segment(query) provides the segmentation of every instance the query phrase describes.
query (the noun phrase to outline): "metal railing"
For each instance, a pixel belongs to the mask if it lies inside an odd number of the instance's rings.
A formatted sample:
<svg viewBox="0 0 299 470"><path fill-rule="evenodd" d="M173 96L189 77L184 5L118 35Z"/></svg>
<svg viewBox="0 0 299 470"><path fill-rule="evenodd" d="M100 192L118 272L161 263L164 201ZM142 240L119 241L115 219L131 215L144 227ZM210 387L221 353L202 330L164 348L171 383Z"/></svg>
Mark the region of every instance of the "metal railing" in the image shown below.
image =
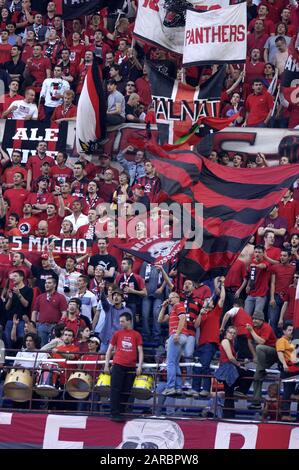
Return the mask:
<svg viewBox="0 0 299 470"><path fill-rule="evenodd" d="M5 364L2 368L0 403L0 410L16 410L63 413L82 414L105 416L110 414L109 385L109 380L103 376L101 369L104 365L105 361L99 359L99 354L95 353L95 361L58 359L50 358L39 360L39 354L43 351L36 351L35 359L22 357L22 367L14 366L15 356L9 355L5 357ZM183 393L172 396L164 396L163 392L166 387L166 363L154 363L148 362L143 365L143 379L133 385L132 391L124 402L127 406L126 418L130 418L140 414L152 416L170 416L191 418L236 419L265 421L268 417L260 410L249 410L242 405L252 402L252 393L248 392L247 402L238 396L227 396L223 390L221 384L216 383L213 375L194 373L202 365L195 362L181 363L182 369L192 367L193 373L188 375L183 373L183 381L192 383L194 379L210 378L213 385L209 397L189 396L187 388ZM265 378L266 383L269 379L278 384L279 390L283 390L283 382L299 381L298 377L281 380L279 370L269 369ZM276 411L271 411L271 420L279 421L281 417L281 409L282 401L280 397ZM291 407L299 401L290 399L285 401L289 403ZM94 370L88 370L82 367L94 366ZM210 369L217 369L217 364L212 364ZM265 401L264 395L260 402L264 405ZM291 413L297 413L295 409L291 409ZM76 355L83 355L88 353L76 353ZM24 367L27 362L29 367ZM252 376L247 378L252 381Z"/></svg>

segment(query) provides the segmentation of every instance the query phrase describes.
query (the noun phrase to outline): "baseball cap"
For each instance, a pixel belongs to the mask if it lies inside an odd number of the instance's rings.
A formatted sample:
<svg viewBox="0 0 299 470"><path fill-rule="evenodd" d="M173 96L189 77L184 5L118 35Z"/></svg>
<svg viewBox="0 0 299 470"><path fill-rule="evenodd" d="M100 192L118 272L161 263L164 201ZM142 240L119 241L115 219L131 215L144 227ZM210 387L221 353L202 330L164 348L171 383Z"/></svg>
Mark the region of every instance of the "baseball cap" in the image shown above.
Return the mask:
<svg viewBox="0 0 299 470"><path fill-rule="evenodd" d="M116 293L123 296L124 295L122 290L118 288L117 288L112 291L112 295L114 295Z"/></svg>
<svg viewBox="0 0 299 470"><path fill-rule="evenodd" d="M45 176L41 176L37 179L37 183L39 183L41 181L45 181L49 182L49 177Z"/></svg>
<svg viewBox="0 0 299 470"><path fill-rule="evenodd" d="M49 258L49 254L48 253L44 253L41 255L41 259L48 260Z"/></svg>
<svg viewBox="0 0 299 470"><path fill-rule="evenodd" d="M99 346L100 342L99 338L95 337L97 336L91 336L88 340L88 342L96 342Z"/></svg>
<svg viewBox="0 0 299 470"><path fill-rule="evenodd" d="M253 313L253 317L251 318L264 321L265 320L264 315L264 313L260 311L257 311Z"/></svg>

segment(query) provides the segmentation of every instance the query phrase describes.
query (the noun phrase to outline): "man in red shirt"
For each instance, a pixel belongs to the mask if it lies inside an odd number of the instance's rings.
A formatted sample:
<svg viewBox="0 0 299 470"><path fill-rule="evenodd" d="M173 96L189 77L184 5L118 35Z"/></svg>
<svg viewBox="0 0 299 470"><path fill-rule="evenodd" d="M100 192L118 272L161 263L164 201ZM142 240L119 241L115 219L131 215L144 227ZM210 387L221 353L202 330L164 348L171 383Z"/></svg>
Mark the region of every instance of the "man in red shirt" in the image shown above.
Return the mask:
<svg viewBox="0 0 299 470"><path fill-rule="evenodd" d="M295 271L293 278L293 282L288 288L284 296L283 297L284 302L282 307L281 309L280 316L278 324L278 328L282 329L284 320L285 321L292 321L295 328L296 328L296 326L294 322L295 304L296 291L299 277L299 273Z"/></svg>
<svg viewBox="0 0 299 470"><path fill-rule="evenodd" d="M256 19L254 25L254 29L252 33L248 34L247 41L247 50L250 51L253 49L259 49L262 55L264 51L264 47L269 35L265 33L264 24L263 20L259 19Z"/></svg>
<svg viewBox="0 0 299 470"><path fill-rule="evenodd" d="M143 67L143 76L139 78L135 81L136 91L138 94L140 98L140 102L144 104L147 107L151 104L152 100L151 90L147 67L145 64Z"/></svg>
<svg viewBox="0 0 299 470"><path fill-rule="evenodd" d="M25 202L32 204L33 214L37 215L40 219L44 217L46 212L47 206L49 203L55 204L54 195L48 192L49 180L46 176L40 176L37 180L38 190L36 193L30 192Z"/></svg>
<svg viewBox="0 0 299 470"><path fill-rule="evenodd" d="M194 375L192 388L200 393L198 394L202 397L206 397L210 394L211 380L208 376L211 375L210 365L220 342L220 320L225 299L225 289L224 285L225 279L222 275L219 279L219 284L217 287L220 291L220 296L215 296L211 299L206 299L198 317L194 324L195 328L200 327L200 334L197 348L193 356L197 357L202 367L194 367L193 371ZM207 376L202 379L197 375L202 375ZM202 386L202 390L199 392L201 386Z"/></svg>
<svg viewBox="0 0 299 470"><path fill-rule="evenodd" d="M23 206L23 211L21 219L20 217L18 228L23 236L30 235L35 235L35 234L39 220L38 218L32 215L32 206L30 203L26 202Z"/></svg>
<svg viewBox="0 0 299 470"><path fill-rule="evenodd" d="M263 90L263 84L261 79L255 79L252 86L253 90L253 94L250 94L247 99L245 105L246 113L245 122L243 123L243 127L267 127L270 120L273 108L274 102L273 98L268 92Z"/></svg>
<svg viewBox="0 0 299 470"><path fill-rule="evenodd" d="M256 245L254 249L254 256L252 261L248 269L248 282L246 287L246 291L247 297L245 301L245 305L244 309L251 315L255 310L263 311L266 301L269 288L269 262L265 260L264 253L265 251L263 245Z"/></svg>
<svg viewBox="0 0 299 470"><path fill-rule="evenodd" d="M20 172L15 172L13 178L14 185L11 189L7 189L4 194L4 198L8 200L10 204L10 211L11 213L15 212L21 217L23 210L24 204L28 197L29 193L24 187L24 175Z"/></svg>
<svg viewBox="0 0 299 470"><path fill-rule="evenodd" d="M2 29L1 34L0 54L0 64L3 64L11 59L11 53L12 45L8 43L9 35L8 31Z"/></svg>
<svg viewBox="0 0 299 470"><path fill-rule="evenodd" d="M298 204L293 198L293 191L292 189L288 189L288 190L284 195L280 201L278 205L279 211L279 217L283 217L287 220L288 224L288 232L294 227L296 218L296 214L298 213L298 208L299 210Z"/></svg>
<svg viewBox="0 0 299 470"><path fill-rule="evenodd" d="M224 311L229 310L233 306L235 299L238 299L243 289L246 285L247 281L246 276L247 272L246 269L246 265L241 259L237 259L232 265L229 270L226 276L225 281L225 286L226 296L225 300Z"/></svg>
<svg viewBox="0 0 299 470"><path fill-rule="evenodd" d="M41 337L41 347L48 343L50 333L54 325L62 321L67 312L67 302L64 295L57 293L57 281L53 278L48 278L45 282L45 293L39 295L36 300L32 313L32 320L36 322L38 320L37 328L39 336Z"/></svg>
<svg viewBox="0 0 299 470"><path fill-rule="evenodd" d="M19 86L19 82L16 80L12 80L9 85L9 92L6 94L1 96L0 109L0 115L2 116L3 111L7 110L9 108L13 101L19 100L23 100L25 96L18 94Z"/></svg>
<svg viewBox="0 0 299 470"><path fill-rule="evenodd" d="M110 374L109 363L114 347L115 353L113 359L113 365L111 375L111 390L110 394L111 412L111 419L114 421L124 421L122 415L125 411L126 405L128 401L135 377L135 370L138 377L142 373L143 355L142 338L139 332L132 329L132 317L130 313L125 312L119 316L119 320L121 329L115 332L111 340L106 354L104 372ZM138 351L138 365L136 371L137 353Z"/></svg>
<svg viewBox="0 0 299 470"><path fill-rule="evenodd" d="M64 152L58 152L56 156L55 155L55 160L56 164L51 167L50 170L50 174L49 174L52 182L51 189L54 190L56 186L60 186L67 181L71 181L73 174L73 172L66 164L68 157L68 155Z"/></svg>
<svg viewBox="0 0 299 470"><path fill-rule="evenodd" d="M30 81L34 88L37 93L41 91L42 84L45 79L51 77L51 63L49 58L45 57L43 53L42 45L36 44L33 48L33 52L32 56L27 60L24 74L25 80Z"/></svg>
<svg viewBox="0 0 299 470"><path fill-rule="evenodd" d="M262 387L263 380L266 374L266 369L269 368L278 361L275 345L276 345L276 336L271 326L264 321L264 313L260 311L255 311L252 318L253 322L253 327L250 323L246 325L248 333L249 346L254 358L254 362L256 362L256 371L254 376L253 391L254 389L253 402L248 408L251 409L261 409ZM254 346L256 343L256 349Z"/></svg>
<svg viewBox="0 0 299 470"><path fill-rule="evenodd" d="M65 215L64 205L62 195L61 197L61 193L58 197L59 205L58 210L55 203L48 203L47 206L46 212L48 217L44 218L44 215L41 220L46 220L48 224L48 230L49 236L53 236L53 235L58 237L60 236L61 226L63 219Z"/></svg>
<svg viewBox="0 0 299 470"><path fill-rule="evenodd" d="M234 302L233 307L228 311L225 314L222 321L220 332L224 332L226 325L229 319L232 325L236 328L237 332L236 338L234 346L236 350L237 354L237 359L240 361L251 357L251 353L248 346L248 331L245 325L252 325L252 319L250 315L243 309L243 299L236 299Z"/></svg>
<svg viewBox="0 0 299 470"><path fill-rule="evenodd" d="M265 255L265 260L266 260L272 265L278 264L280 259L280 255L281 251L280 248L274 246L275 240L275 236L274 232L270 229L264 233L264 238L263 236L264 241Z"/></svg>
<svg viewBox="0 0 299 470"><path fill-rule="evenodd" d="M73 330L65 327L63 334L61 338L64 344L58 346L52 350L52 356L53 358L69 360L69 361L78 359L78 355L75 354L79 351L79 346L73 345L75 339ZM74 398L69 395L67 391L61 392L58 398L63 401L58 402L53 400L53 404L49 402L49 410L54 408L61 409L76 410L77 404L74 400ZM59 362L60 373L60 385L65 386L70 375L76 367L76 365L65 362Z"/></svg>
<svg viewBox="0 0 299 470"><path fill-rule="evenodd" d="M253 84L254 79L263 79L264 77L264 68L265 64L264 63L261 59L261 53L259 49L257 48L253 48L250 53L250 57L246 59L246 66L245 83L248 87Z"/></svg>
<svg viewBox="0 0 299 470"><path fill-rule="evenodd" d="M180 301L180 295L176 292L171 292L167 300L162 303L158 319L159 323L169 322L169 336L167 348L167 384L165 390L163 391L163 395L167 396L171 395L182 394L182 381L181 372L179 364L187 339L188 329L187 331L186 310L183 302ZM169 314L165 312L169 304L172 308Z"/></svg>
<svg viewBox="0 0 299 470"><path fill-rule="evenodd" d="M19 236L22 234L21 233L17 227L18 227L19 221L19 216L17 213L11 212L8 217L8 219L5 231L4 232L7 237L14 236Z"/></svg>
<svg viewBox="0 0 299 470"><path fill-rule="evenodd" d="M268 6L264 3L262 3L258 8L258 14L257 18L252 19L249 24L248 27L248 31L252 31L254 27L255 22L259 20L262 20L264 24L265 32L266 34L270 35L274 35L275 33L275 28L274 24L272 20L268 19L269 10Z"/></svg>
<svg viewBox="0 0 299 470"><path fill-rule="evenodd" d="M281 252L280 263L272 266L270 270L271 275L270 296L270 300L268 312L269 322L278 337L281 336L281 332L278 327L278 323L280 316L280 312L284 302L284 297L293 278L296 269L294 265L290 264L291 253L288 250L284 249Z"/></svg>
<svg viewBox="0 0 299 470"><path fill-rule="evenodd" d="M38 177L42 175L41 167L44 162L49 162L50 167L54 166L54 159L47 155L47 141L40 141L37 146L35 155L30 155L27 162L26 167L28 171L27 182L27 190L30 191L32 190L31 185L33 181L37 180Z"/></svg>
<svg viewBox="0 0 299 470"><path fill-rule="evenodd" d="M22 157L22 152L19 150L13 150L11 157L11 166L5 169L2 179L3 183L2 187L4 188L2 189L8 189L13 188L14 184L14 174L17 172L22 174L24 178L24 182L26 182L27 178L27 171L24 166L21 165ZM23 187L26 187L25 183Z"/></svg>
<svg viewBox="0 0 299 470"><path fill-rule="evenodd" d="M74 90L66 90L63 94L63 103L55 108L55 109L51 117L51 121L56 121L54 122L59 123L65 121L76 121L77 111L77 107L73 104L73 100L75 95L73 91Z"/></svg>

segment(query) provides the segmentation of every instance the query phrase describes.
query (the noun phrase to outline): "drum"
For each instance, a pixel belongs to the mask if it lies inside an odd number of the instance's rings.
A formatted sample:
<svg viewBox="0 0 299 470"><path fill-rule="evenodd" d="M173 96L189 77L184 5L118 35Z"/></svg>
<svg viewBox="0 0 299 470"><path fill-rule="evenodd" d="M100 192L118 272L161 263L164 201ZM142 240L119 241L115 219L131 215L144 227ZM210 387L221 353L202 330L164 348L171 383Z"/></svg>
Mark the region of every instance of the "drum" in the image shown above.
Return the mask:
<svg viewBox="0 0 299 470"><path fill-rule="evenodd" d="M76 371L71 374L68 380L66 385L66 389L70 396L76 399L83 399L87 398L92 388L92 376L86 372L80 371Z"/></svg>
<svg viewBox="0 0 299 470"><path fill-rule="evenodd" d="M38 395L44 397L49 398L53 398L58 396L60 390L59 386L59 382L60 374L59 367L57 363L42 363L41 369L38 373L37 381L35 386L35 390Z"/></svg>
<svg viewBox="0 0 299 470"><path fill-rule="evenodd" d="M110 396L111 382L111 374L101 373L98 378L97 383L95 387L95 389L100 395L104 397L108 397Z"/></svg>
<svg viewBox="0 0 299 470"><path fill-rule="evenodd" d="M132 390L132 394L136 399L145 400L150 399L152 396L154 385L154 381L152 376L148 375L141 375L136 377L134 381Z"/></svg>
<svg viewBox="0 0 299 470"><path fill-rule="evenodd" d="M25 369L11 369L7 375L5 380L3 389L4 393L4 397L11 399L16 402L24 402L30 400L32 393L32 388L33 378L32 371Z"/></svg>

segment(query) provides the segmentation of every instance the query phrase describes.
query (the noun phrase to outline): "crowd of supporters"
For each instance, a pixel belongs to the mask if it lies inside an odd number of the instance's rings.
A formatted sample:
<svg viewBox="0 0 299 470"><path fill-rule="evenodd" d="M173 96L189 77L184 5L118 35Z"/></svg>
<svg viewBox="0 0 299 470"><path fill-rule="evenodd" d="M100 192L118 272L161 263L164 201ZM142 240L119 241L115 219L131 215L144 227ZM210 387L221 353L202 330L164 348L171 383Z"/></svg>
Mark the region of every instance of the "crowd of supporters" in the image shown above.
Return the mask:
<svg viewBox="0 0 299 470"><path fill-rule="evenodd" d="M76 352L105 354L114 333L120 329L119 316L125 312L131 313L134 328L140 330L144 345L163 350L167 338L167 376L163 396L210 397L211 379L197 374L211 375L210 364L220 351L219 381L225 381L226 406L232 410L231 394L245 398L253 379L254 400L250 407L261 408L261 386L266 368L278 364L283 378L295 374L292 358L294 347L292 342L295 293L299 275L296 267L299 256L299 195L297 187L291 188L263 222L226 276L202 283L187 279L178 274L176 259L160 268L131 255L122 247L128 240L128 226L134 227L129 237L137 242L146 239L150 224L156 224L161 237L171 235L174 219L164 218L163 212L150 206L158 200L161 184L153 165L140 150L128 145L114 158L104 153L91 162L83 153L71 162L66 152L58 152L54 158L47 153L47 143L41 140L26 163L22 163L22 150L13 150L11 156L1 149L0 174L1 185L0 200L0 320L6 349L43 349L55 355L68 350L70 359L76 357ZM55 11L55 4L49 1L45 17L31 10L30 0L0 1L0 75L5 87L0 106L1 117L5 119L35 119L58 122L76 119L76 107L88 68L96 60L101 71L107 96L107 124L155 122L151 101L151 89L144 58L150 58L163 74L181 79L194 86L201 84L217 70L217 65L203 69L191 68L182 74L180 64L175 56L160 49L131 43L138 0L132 0L124 15L109 15L105 9L91 16L65 21ZM263 1L258 5L248 0L248 56L245 67L235 64L229 65L223 90L221 116L227 117L240 112L232 126L277 127L295 127L298 123L297 106L284 101L281 106L274 107L273 90L277 88L288 54L288 46L296 33L297 25L292 23L292 6L285 0ZM208 158L222 165L236 167L265 167L269 164L263 153L247 159L244 155L212 151ZM9 248L9 236L49 237L52 241L43 254L23 250L14 251ZM90 240L91 252L81 255L61 255L55 247L55 239ZM280 414L286 420L291 420L289 399L299 400L294 387L284 385L284 404ZM188 366L184 381L178 363L184 360L189 363L198 360L202 367ZM255 376L243 365L250 361L256 362ZM135 214L136 204L142 204L145 212L140 217ZM282 157L279 164L289 164L288 157ZM227 365L236 365L237 377ZM33 335L34 341L28 346L28 335ZM169 331L164 325L169 321Z"/></svg>

